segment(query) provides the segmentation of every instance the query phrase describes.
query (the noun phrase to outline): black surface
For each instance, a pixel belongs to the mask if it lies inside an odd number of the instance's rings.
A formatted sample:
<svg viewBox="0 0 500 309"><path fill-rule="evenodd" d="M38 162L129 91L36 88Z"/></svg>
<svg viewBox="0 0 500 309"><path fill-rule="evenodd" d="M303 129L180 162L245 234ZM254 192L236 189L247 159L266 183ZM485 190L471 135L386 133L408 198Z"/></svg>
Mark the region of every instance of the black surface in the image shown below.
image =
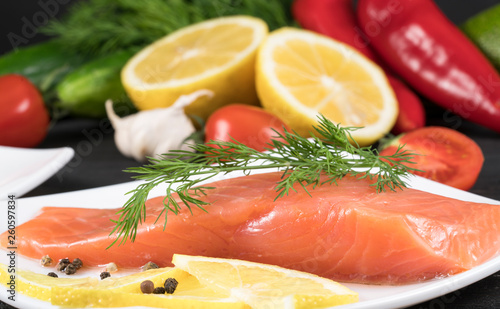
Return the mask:
<svg viewBox="0 0 500 309"><path fill-rule="evenodd" d="M112 131L107 128L105 119L80 119L68 118L60 121L52 127L47 138L39 147L46 148L68 146L75 149L75 156L63 170L29 193L25 196L35 196L84 189L130 181L130 175L123 172L124 168L140 165L133 160L125 158L119 153L114 144ZM485 160L484 166L476 184L470 191L480 195L500 200L500 134L465 121L460 121L456 128L476 141L484 152ZM74 1L53 0L31 1L4 1L0 2L0 55L13 48L9 38L12 34L23 35L23 27L28 30L26 19L32 23L34 15L43 17L42 11L49 15L39 3L52 3L52 13L57 11L53 18L58 18ZM433 300L411 307L412 309L437 308L500 308L500 271L495 274L476 283ZM492 0L442 0L436 1L451 20L460 24L468 17L482 9L500 2ZM445 120L445 115L443 110L430 103L426 103L429 125L450 125ZM27 33L29 37L25 36L27 44L33 44L47 38L39 33L31 34ZM7 308L5 304L0 304L0 308Z"/></svg>

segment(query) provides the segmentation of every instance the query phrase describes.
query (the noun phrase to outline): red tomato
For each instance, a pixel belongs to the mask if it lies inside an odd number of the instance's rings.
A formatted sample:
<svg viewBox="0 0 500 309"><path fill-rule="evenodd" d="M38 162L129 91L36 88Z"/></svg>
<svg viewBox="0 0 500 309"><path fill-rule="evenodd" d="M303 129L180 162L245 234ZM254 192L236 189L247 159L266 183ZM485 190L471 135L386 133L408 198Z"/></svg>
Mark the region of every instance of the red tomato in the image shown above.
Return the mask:
<svg viewBox="0 0 500 309"><path fill-rule="evenodd" d="M0 76L0 145L19 147L33 147L38 145L46 136L49 123L49 115L46 109L41 95L34 85L26 78L20 75L12 74Z"/></svg>
<svg viewBox="0 0 500 309"><path fill-rule="evenodd" d="M215 111L207 120L205 130L205 140L207 143L212 140L217 141L231 141L234 139L243 144L259 151L264 151L272 139L278 135L272 129L284 134L283 126L289 129L284 122L274 115L259 107L241 104L232 104L223 107Z"/></svg>
<svg viewBox="0 0 500 309"><path fill-rule="evenodd" d="M402 135L379 153L382 157L394 154L400 144L405 145L403 149L419 154L412 159L417 164L407 164L410 166L425 171L423 172L414 172L414 174L463 190L469 190L475 183L480 172L484 161L484 157L480 148L473 140L461 133L451 129L443 127L423 127Z"/></svg>

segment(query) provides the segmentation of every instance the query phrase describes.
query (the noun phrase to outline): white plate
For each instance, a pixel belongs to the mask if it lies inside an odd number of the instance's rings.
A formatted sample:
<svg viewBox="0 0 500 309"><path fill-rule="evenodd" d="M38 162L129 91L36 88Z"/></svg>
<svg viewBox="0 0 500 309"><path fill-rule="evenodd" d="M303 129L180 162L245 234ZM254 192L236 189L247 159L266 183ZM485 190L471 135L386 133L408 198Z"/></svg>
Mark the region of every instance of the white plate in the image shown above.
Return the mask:
<svg viewBox="0 0 500 309"><path fill-rule="evenodd" d="M411 306L447 294L480 280L500 270L500 256L497 257L475 268L460 274L446 278L433 280L422 283L400 286L384 286L353 284L345 284L346 286L359 293L360 301L355 304L336 307L345 309L366 308L393 308ZM125 193L136 187L140 182L131 182L122 184L86 190L36 197L17 199L17 224L19 225L34 217L43 206L50 206L63 207L72 206L90 208L117 208L122 206L128 198ZM453 188L419 177L411 177L409 183L411 187L433 193L464 200L500 205L500 201L493 200ZM9 301L6 289L0 288L0 300L21 308L27 308L54 309L55 307L45 302L17 294L15 302ZM26 269L45 274L47 270L38 265L37 261L30 260L17 256L16 266L20 269ZM0 215L0 232L7 230L6 223L6 212L2 211ZM164 194L164 188L157 187L152 192L150 197ZM0 263L7 263L7 257L5 252L0 252ZM94 269L91 275L97 277L99 270ZM241 176L239 173L233 173L231 177ZM90 276L87 272L76 276ZM215 181L229 176L218 176Z"/></svg>
<svg viewBox="0 0 500 309"><path fill-rule="evenodd" d="M0 146L0 201L7 199L8 195L22 196L42 183L56 173L73 157L74 153L73 149L68 147L49 149L34 149Z"/></svg>

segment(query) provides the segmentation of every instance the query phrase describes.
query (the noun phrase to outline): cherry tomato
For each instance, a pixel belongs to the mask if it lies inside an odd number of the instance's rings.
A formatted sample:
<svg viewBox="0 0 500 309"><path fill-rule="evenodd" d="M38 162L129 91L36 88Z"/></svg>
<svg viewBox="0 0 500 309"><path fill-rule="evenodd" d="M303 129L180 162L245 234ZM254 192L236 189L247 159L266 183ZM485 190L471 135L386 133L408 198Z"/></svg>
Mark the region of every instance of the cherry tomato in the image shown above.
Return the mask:
<svg viewBox="0 0 500 309"><path fill-rule="evenodd" d="M0 76L0 145L19 147L36 147L46 136L49 123L49 115L45 107L42 96L34 85L26 78L20 75L11 74Z"/></svg>
<svg viewBox="0 0 500 309"><path fill-rule="evenodd" d="M259 151L264 151L273 138L277 136L273 129L284 135L284 126L288 131L288 128L284 122L274 115L259 107L241 104L232 104L223 107L215 111L207 120L205 128L205 140L208 144L211 140L218 141L231 141L235 140Z"/></svg>
<svg viewBox="0 0 500 309"><path fill-rule="evenodd" d="M401 135L388 146L380 152L380 156L386 156L394 154L399 144L404 145L404 149L414 153L419 154L411 160L417 164L407 164L422 171L424 172L414 172L414 174L463 190L469 190L474 185L481 170L484 161L484 157L480 148L472 139L457 131L444 127L423 127Z"/></svg>

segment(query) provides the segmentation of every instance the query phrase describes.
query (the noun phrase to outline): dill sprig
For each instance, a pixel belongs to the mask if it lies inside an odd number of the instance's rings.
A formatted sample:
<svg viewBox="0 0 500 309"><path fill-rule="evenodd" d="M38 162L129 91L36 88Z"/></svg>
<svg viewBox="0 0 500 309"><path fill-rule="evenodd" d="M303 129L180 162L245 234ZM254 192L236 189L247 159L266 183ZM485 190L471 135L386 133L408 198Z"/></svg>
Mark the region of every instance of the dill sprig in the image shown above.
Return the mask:
<svg viewBox="0 0 500 309"><path fill-rule="evenodd" d="M47 26L40 30L46 34L56 37L62 46L72 52L93 56L105 55L122 49L139 49L172 32L188 25L208 19L224 16L235 15L249 15L261 18L267 23L271 30L281 27L297 25L290 14L290 7L293 0L150 0L146 1L128 0L90 0L74 4L62 18L51 20Z"/></svg>
<svg viewBox="0 0 500 309"><path fill-rule="evenodd" d="M359 128L337 126L320 114L318 126L314 127L316 134L309 138L303 137L284 129L284 134L275 131L276 135L265 152L260 152L234 140L230 142L212 141L208 144L197 144L192 147L195 153L188 151L172 151L158 159L150 158L148 165L130 168L126 171L138 174L133 178L145 181L127 194L133 194L118 213L120 215L111 234L116 232L118 237L112 245L121 238L121 243L125 243L128 238L135 240L137 229L146 217L146 202L149 192L159 184L167 184L164 207L157 220L164 214L166 226L168 213L178 214L183 205L190 210L194 206L203 209L208 203L200 198L213 187L200 184L218 175L238 171L248 174L253 170L272 169L284 172L276 187L277 194L276 199L289 194L290 190L296 191L294 185L299 184L309 195L308 186L314 187L327 183L335 183L348 174L359 179L369 178L375 180L372 185L376 187L377 192L400 189L406 186L404 179L408 172L415 169L407 166L414 154L405 151L401 145L393 156L379 156L378 151L369 147L361 147L354 142L350 132Z"/></svg>

